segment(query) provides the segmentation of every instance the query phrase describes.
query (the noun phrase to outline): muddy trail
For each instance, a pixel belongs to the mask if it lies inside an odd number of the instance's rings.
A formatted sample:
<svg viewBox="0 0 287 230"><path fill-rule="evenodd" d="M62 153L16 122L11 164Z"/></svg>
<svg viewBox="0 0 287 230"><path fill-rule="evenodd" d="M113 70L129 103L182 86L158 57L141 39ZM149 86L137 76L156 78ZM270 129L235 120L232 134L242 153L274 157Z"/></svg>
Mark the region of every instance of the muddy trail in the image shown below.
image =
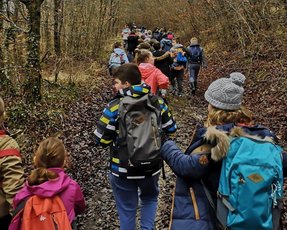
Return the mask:
<svg viewBox="0 0 287 230"><path fill-rule="evenodd" d="M78 217L78 230L109 229L119 229L119 225L114 201L108 178L108 173L109 149L96 146L94 140L93 132L96 127L96 122L99 118L106 103L111 99L113 94L111 89L112 81L104 76L97 81L97 85L83 98L73 105L71 105L70 113L65 121L63 135L65 144L71 155L71 167L68 171L75 180L79 183L83 190L86 199L87 209L85 213ZM186 79L184 83L185 93L183 97L174 96L169 92L168 97L169 105L177 122L178 130L175 135L176 142L180 148L184 151L189 143L196 124L202 123L205 120L207 112L207 104L204 100L203 94L211 80L207 71L203 71L200 76L199 83L199 88L195 96L191 96ZM160 176L160 189L159 202L156 223L156 229L168 229L170 214L172 195L175 178L169 167L165 165L166 179L164 180ZM275 123L277 131L282 135L285 135L280 127L286 125L286 121L279 118L280 124ZM268 125L270 121L261 118L260 121ZM257 105L252 108L258 108L258 112L262 109L262 105ZM254 91L249 91L248 94L254 94ZM252 107L251 101L247 101Z"/></svg>

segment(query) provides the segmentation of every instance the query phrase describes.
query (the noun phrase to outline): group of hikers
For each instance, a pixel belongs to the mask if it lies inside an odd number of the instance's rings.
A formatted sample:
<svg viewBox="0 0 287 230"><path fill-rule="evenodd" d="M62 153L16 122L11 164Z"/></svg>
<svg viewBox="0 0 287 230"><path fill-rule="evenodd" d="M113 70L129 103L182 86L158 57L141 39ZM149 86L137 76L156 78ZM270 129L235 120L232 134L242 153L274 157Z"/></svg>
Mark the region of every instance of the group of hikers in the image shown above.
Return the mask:
<svg viewBox="0 0 287 230"><path fill-rule="evenodd" d="M281 229L281 216L283 192L283 177L286 176L287 158L286 152L278 145L276 135L266 127L256 124L252 112L243 105L244 86L246 78L241 72L232 72L226 77L220 78L211 83L203 96L208 103L207 112L207 119L204 124L197 125L188 148L184 152L178 147L171 134L177 131L176 123L169 108L167 99L162 91L167 89L170 81L174 91L182 95L182 76L185 68L189 68L189 76L192 95L196 91L199 68L206 65L203 51L195 37L191 38L189 47L184 48L170 31L146 31L144 27L138 30L124 28L123 33L125 59L127 61L113 68L110 64L117 94L106 106L94 132L97 143L103 146L110 146L111 152L109 177L120 221L120 229L129 230L136 229L137 211L140 207L140 229L154 229L159 191L158 182L163 160L168 164L177 177L171 208L170 229L176 230L229 229L239 230L260 229ZM170 40L171 47L165 50L165 40ZM158 65L167 57L167 65ZM197 60L194 57L197 49L199 53ZM129 44L136 41L138 45ZM155 32L162 32L160 36Z"/></svg>
<svg viewBox="0 0 287 230"><path fill-rule="evenodd" d="M173 45L169 51L164 51L162 39L171 39L170 33L163 34L161 40L152 44L143 42L136 46L134 61L123 51L122 63L112 68L111 73L114 79L115 96L105 107L94 132L95 142L99 145L110 148L110 167L109 178L118 213L121 230L135 230L138 210L140 214L140 229L155 230L155 220L157 211L159 190L159 178L164 160L177 176L171 210L170 229L174 230L257 229L280 229L280 221L283 193L283 177L286 176L287 158L286 152L277 143L276 135L267 128L257 124L251 111L243 105L244 87L246 77L240 72L232 72L226 77L219 78L210 84L205 92L204 97L207 103L207 119L204 124L198 125L190 139L191 144L183 152L172 138L172 134L177 131L177 126L164 93L173 78L167 75L155 66L168 55L170 61L168 66L173 75L179 77L172 71L184 71L188 62L189 74L193 76L192 87L196 89L195 76L203 62L193 63L188 50L171 38ZM24 183L24 175L19 146L4 127L0 132L0 229L16 230L21 229L76 229L75 216L85 211L84 196L79 185L63 171L68 157L63 142L56 137L49 137L40 143L33 157L34 169ZM3 128L5 112L4 102L0 97L0 124ZM199 46L196 38L191 38L191 46L198 47L203 58L203 50ZM141 27L141 33L154 34ZM121 48L121 43L116 43L114 51ZM177 81L178 93L182 93L179 81ZM130 31L129 36L124 37L128 48L129 42Z"/></svg>
<svg viewBox="0 0 287 230"><path fill-rule="evenodd" d="M207 64L203 49L199 44L197 37L192 37L190 41L190 45L186 47L180 43L180 38L176 38L171 30L161 29L156 28L152 31L148 30L144 27L140 29L131 29L126 25L122 32L122 36L123 42L116 42L114 45L113 50L110 56L108 65L110 71L110 75L113 75L113 71L122 64L132 62L138 65L143 77L150 83L153 91L153 88L157 88L157 94L165 94L168 87L167 81L171 83L172 89L172 93L179 96L183 96L183 83L185 72L188 72L190 89L192 95L196 93L198 75L201 67L207 68Z"/></svg>
<svg viewBox="0 0 287 230"><path fill-rule="evenodd" d="M229 229L280 229L280 215L282 207L283 187L283 172L286 176L287 155L280 146L276 145L277 141L275 134L265 127L255 124L252 112L242 105L244 90L245 77L242 73L236 72L231 73L228 77L219 78L210 84L204 95L205 99L208 103L207 114L207 119L204 125L197 127L192 137L190 146L183 152L172 139L169 135L176 131L177 127L166 100L152 92L151 88L142 76L139 66L133 63L128 63L120 66L114 72L116 95L105 108L95 131L97 143L103 146L110 146L111 151L109 176L120 222L120 229L129 230L136 229L136 218L138 207L140 205L140 229L154 229L159 191L158 182L163 160L167 163L177 176L171 211L170 229L176 230Z"/></svg>

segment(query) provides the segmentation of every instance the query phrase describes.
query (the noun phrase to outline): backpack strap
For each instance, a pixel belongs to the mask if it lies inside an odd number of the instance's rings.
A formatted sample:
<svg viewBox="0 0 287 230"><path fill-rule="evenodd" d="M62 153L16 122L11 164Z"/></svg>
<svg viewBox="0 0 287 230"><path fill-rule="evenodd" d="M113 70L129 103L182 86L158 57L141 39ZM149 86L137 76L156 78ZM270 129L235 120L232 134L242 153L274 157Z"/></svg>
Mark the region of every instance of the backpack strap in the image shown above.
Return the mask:
<svg viewBox="0 0 287 230"><path fill-rule="evenodd" d="M210 193L208 189L205 185L202 179L201 182L201 183L203 187L204 191L205 194L212 209L215 217L216 217L216 225L219 230L228 230L228 229L224 223L219 220L219 218L217 218L217 208ZM231 210L229 211L234 211L234 209L226 199L222 197L222 202L228 207L228 203L230 207L230 208L227 208ZM227 203L224 202L226 201Z"/></svg>
<svg viewBox="0 0 287 230"><path fill-rule="evenodd" d="M12 216L14 217L18 215L24 208L27 202L30 197L23 199L17 206L13 212Z"/></svg>

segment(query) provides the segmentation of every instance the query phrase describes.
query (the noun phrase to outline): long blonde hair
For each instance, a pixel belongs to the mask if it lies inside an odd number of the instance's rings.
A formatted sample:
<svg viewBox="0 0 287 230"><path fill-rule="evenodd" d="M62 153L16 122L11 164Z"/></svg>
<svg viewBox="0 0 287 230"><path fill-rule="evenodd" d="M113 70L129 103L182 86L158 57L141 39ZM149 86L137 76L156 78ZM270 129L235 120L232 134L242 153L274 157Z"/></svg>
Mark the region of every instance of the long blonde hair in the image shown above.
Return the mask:
<svg viewBox="0 0 287 230"><path fill-rule="evenodd" d="M36 167L31 173L28 178L28 181L29 185L38 185L46 181L57 178L58 174L48 169L51 168L60 168L64 167L65 161L67 154L64 145L61 140L55 137L49 137L40 143L38 148L35 153L34 159L34 163Z"/></svg>
<svg viewBox="0 0 287 230"><path fill-rule="evenodd" d="M212 106L211 109L208 114L207 120L205 124L206 127L218 125L222 125L230 123L235 123L252 124L253 120L253 116L250 110L249 111L246 107L242 106L237 110L229 111L216 108Z"/></svg>

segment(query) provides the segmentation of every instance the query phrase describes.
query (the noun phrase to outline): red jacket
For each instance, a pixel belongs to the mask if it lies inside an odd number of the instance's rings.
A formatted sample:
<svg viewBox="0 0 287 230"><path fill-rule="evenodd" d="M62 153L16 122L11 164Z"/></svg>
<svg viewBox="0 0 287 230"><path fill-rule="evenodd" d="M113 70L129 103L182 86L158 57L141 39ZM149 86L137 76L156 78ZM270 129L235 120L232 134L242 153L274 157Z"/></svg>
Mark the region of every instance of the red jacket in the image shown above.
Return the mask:
<svg viewBox="0 0 287 230"><path fill-rule="evenodd" d="M160 70L153 65L149 63L142 63L139 65L139 69L140 71L142 76L142 80L151 87L151 92L154 94L156 94L158 89L167 89L169 85L169 81L167 76L163 74Z"/></svg>

